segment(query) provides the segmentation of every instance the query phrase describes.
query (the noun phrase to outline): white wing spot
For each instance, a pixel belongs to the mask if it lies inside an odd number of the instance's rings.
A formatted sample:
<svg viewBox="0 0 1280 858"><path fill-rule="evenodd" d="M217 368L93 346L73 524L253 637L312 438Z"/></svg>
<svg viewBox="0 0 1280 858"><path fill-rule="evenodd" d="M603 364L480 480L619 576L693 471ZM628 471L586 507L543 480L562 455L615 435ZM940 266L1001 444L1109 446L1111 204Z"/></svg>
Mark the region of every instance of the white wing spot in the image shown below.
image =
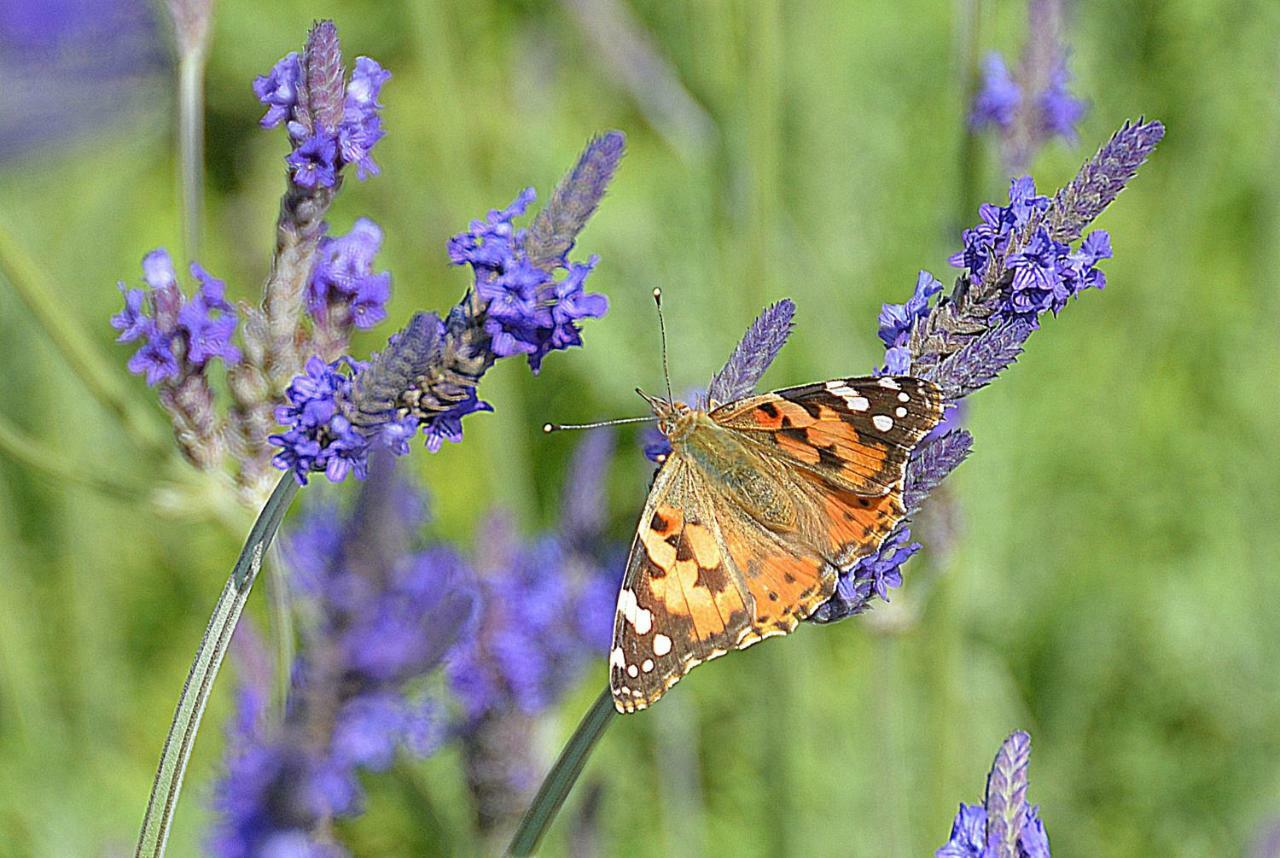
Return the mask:
<svg viewBox="0 0 1280 858"><path fill-rule="evenodd" d="M628 675L635 678L638 674L638 670L636 665L632 664L627 666L626 670Z"/></svg>
<svg viewBox="0 0 1280 858"><path fill-rule="evenodd" d="M639 689L635 689L630 692L633 698L639 698L643 696L643 692Z"/></svg>
<svg viewBox="0 0 1280 858"><path fill-rule="evenodd" d="M886 415L875 415L872 419L873 424L879 431L886 432L892 429L894 424L892 418Z"/></svg>
<svg viewBox="0 0 1280 858"><path fill-rule="evenodd" d="M901 386L891 377L881 377L878 381L879 386L887 389L896 390L900 390Z"/></svg>
<svg viewBox="0 0 1280 858"><path fill-rule="evenodd" d="M653 643L653 650L655 655L661 657L666 655L671 651L672 645L671 639L665 635L660 633L655 636Z"/></svg>
<svg viewBox="0 0 1280 858"><path fill-rule="evenodd" d="M850 409L860 412L866 412L869 408L869 400L861 396L850 396L845 398L846 403Z"/></svg>
<svg viewBox="0 0 1280 858"><path fill-rule="evenodd" d="M652 613L648 610L639 606L634 592L624 588L619 594L618 605L618 611L635 629L637 634L642 635L646 634L652 629Z"/></svg>
<svg viewBox="0 0 1280 858"><path fill-rule="evenodd" d="M899 418L904 418L908 415L908 410L904 407L900 406L895 409L895 415Z"/></svg>
<svg viewBox="0 0 1280 858"><path fill-rule="evenodd" d="M625 658L621 647L615 647L610 654L610 663L611 667L617 667L620 669L626 666Z"/></svg>
<svg viewBox="0 0 1280 858"><path fill-rule="evenodd" d="M646 659L642 663L641 668L643 672L647 673L652 671L654 667L654 663L652 659Z"/></svg>
<svg viewBox="0 0 1280 858"><path fill-rule="evenodd" d="M910 396L905 392L899 392L898 397L899 401L906 403L910 400Z"/></svg>

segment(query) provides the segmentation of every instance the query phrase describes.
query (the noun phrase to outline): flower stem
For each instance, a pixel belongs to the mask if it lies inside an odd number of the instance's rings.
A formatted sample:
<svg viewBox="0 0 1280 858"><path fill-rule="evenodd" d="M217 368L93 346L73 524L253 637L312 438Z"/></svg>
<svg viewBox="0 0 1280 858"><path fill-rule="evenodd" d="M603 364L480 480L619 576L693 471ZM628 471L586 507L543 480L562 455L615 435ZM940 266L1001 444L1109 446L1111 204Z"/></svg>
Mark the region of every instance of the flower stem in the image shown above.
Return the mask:
<svg viewBox="0 0 1280 858"><path fill-rule="evenodd" d="M185 52L178 62L178 133L180 184L182 204L182 221L184 248L187 263L200 258L202 227L204 168L204 83L207 52L200 47Z"/></svg>
<svg viewBox="0 0 1280 858"><path fill-rule="evenodd" d="M559 811L581 772L591 752L616 714L610 689L606 687L584 717L540 787L529 808L523 817L508 849L510 856L527 856L532 854Z"/></svg>
<svg viewBox="0 0 1280 858"><path fill-rule="evenodd" d="M149 423L136 415L118 376L104 368L113 365L95 349L93 340L68 311L68 302L59 295L49 276L4 228L0 225L0 276L26 305L60 354L91 396L116 416L138 445L160 459L173 455L169 445L161 441Z"/></svg>
<svg viewBox="0 0 1280 858"><path fill-rule="evenodd" d="M159 858L164 854L186 767L212 687L265 554L298 488L293 474L284 474L251 529L247 540L216 605L181 694L170 730L165 741L135 854L139 858Z"/></svg>

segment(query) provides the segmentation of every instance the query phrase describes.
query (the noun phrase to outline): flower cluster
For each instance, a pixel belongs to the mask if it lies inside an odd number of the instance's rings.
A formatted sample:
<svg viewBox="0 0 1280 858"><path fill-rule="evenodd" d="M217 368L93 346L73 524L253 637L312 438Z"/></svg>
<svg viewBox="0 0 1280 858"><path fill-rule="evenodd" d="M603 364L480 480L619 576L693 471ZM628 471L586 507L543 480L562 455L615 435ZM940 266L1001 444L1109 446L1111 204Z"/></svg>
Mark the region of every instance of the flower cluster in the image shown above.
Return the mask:
<svg viewBox="0 0 1280 858"><path fill-rule="evenodd" d="M911 332L918 321L926 317L930 310L930 300L942 291L943 285L927 271L921 270L918 275L917 282L912 297L904 304L883 304L880 314L878 334L886 348L884 374L900 375L908 373L910 368L910 356L907 347Z"/></svg>
<svg viewBox="0 0 1280 858"><path fill-rule="evenodd" d="M490 211L485 220L473 220L468 231L449 239L448 256L453 265L469 264L473 269L477 294L487 303L486 327L494 354L499 357L525 354L535 374L549 352L582 344L578 322L582 318L599 318L607 311L607 300L602 295L585 292L584 282L599 259L593 254L586 263L572 263L562 259L554 266L538 265L526 250L527 231L513 228L513 219L524 214L536 195L532 188L527 188L505 209ZM554 274L557 267L566 272L559 280Z"/></svg>
<svg viewBox="0 0 1280 858"><path fill-rule="evenodd" d="M227 775L214 794L219 817L209 850L223 858L269 854L346 855L346 851L330 838L332 820L360 812L363 796L357 773L386 770L401 751L418 757L432 754L448 736L448 716L444 700L423 685L423 676L437 669L471 621L475 600L462 556L440 544L412 552L411 538L425 511L424 497L395 479L389 467L375 467L375 477L367 481L352 513L344 516L334 505L322 505L307 516L287 546L298 603L304 617L301 655L293 669L294 691L282 721L264 718L269 677L264 670L243 669L238 717L233 722Z"/></svg>
<svg viewBox="0 0 1280 858"><path fill-rule="evenodd" d="M276 414L286 431L270 439L280 449L273 462L305 482L307 472L324 470L331 480L364 475L364 460L377 442L400 454L408 453L410 439L421 432L430 451L462 438L462 418L471 413L493 410L475 391L481 377L497 359L524 353L536 373L548 352L582 344L578 320L603 315L608 306L604 296L584 292L584 282L596 259L582 265L565 261L574 240L602 196L623 152L623 135L611 132L593 140L529 229L515 229L512 224L534 198L532 190L525 191L508 209L494 211L448 242L451 262L472 265L476 285L443 320L420 312L373 357L350 378L316 360L290 389L290 405ZM373 224L363 220L347 236L321 244L321 260L311 280L308 297L314 313L331 312L335 306L356 319L362 311L372 321L380 314L388 278L370 273L380 234ZM317 372L327 380L317 384Z"/></svg>
<svg viewBox="0 0 1280 858"><path fill-rule="evenodd" d="M363 330L371 328L386 318L385 306L390 296L391 276L388 272L373 273L373 262L383 242L383 231L369 218L358 218L346 236L321 238L306 294L306 308L319 325L338 327L348 324Z"/></svg>
<svg viewBox="0 0 1280 858"><path fill-rule="evenodd" d="M302 56L293 51L277 62L269 74L254 79L253 91L268 109L260 121L264 129L284 124L294 149L286 159L294 183L304 188L334 187L344 166L355 163L360 180L380 172L372 157L373 146L386 134L381 125L379 94L391 74L369 57L357 57L350 79L344 85L341 65L332 61L337 51L309 50ZM318 45L337 44L337 34L331 22L324 22L317 27Z"/></svg>
<svg viewBox="0 0 1280 858"><path fill-rule="evenodd" d="M194 262L189 270L199 285L194 294L186 297L179 288L173 263L167 251L158 249L144 256L142 267L146 290L128 288L122 281L119 286L125 301L124 309L110 319L111 325L120 332L117 342L143 341L140 348L128 362L129 371L145 377L148 385L200 373L215 358L232 365L240 360L240 352L231 342L237 323L236 310L224 299L225 285Z"/></svg>
<svg viewBox="0 0 1280 858"><path fill-rule="evenodd" d="M519 540L508 519L496 517L483 528L475 571L482 607L477 632L460 646L448 668L449 681L471 722L489 713L502 713L512 710L534 715L556 700L592 654L606 650L618 582L594 568L585 574L580 559L557 533L526 543ZM550 570L570 570L570 574Z"/></svg>
<svg viewBox="0 0 1280 858"><path fill-rule="evenodd" d="M282 721L263 718L271 678L253 651L240 653L242 683L225 778L214 794L219 817L210 850L223 858L265 854L346 855L332 837L332 820L361 812L362 795L357 774L387 770L399 753L426 757L448 741L461 741L468 756L478 734L510 716L534 712L554 702L606 643L612 598L617 582L603 570L598 504L576 503L581 497L600 498L611 446L607 434L585 439L572 466L561 527L525 543L503 523L478 542L474 561L441 541L415 545L414 535L426 517L426 497L396 477L390 457L375 458L354 507L345 513L333 502L313 506L285 545L302 621L301 651L292 671L294 689ZM517 753L526 760L533 746L529 736ZM461 702L462 716L454 715L451 697Z"/></svg>
<svg viewBox="0 0 1280 858"><path fill-rule="evenodd" d="M935 852L936 858L1000 858L1005 855L1020 858L1050 858L1049 843L1037 806L1029 805L1027 801L1030 737L1025 732L1016 731L1007 738L998 751L988 776L986 794L982 805L968 805L961 803L947 843Z"/></svg>
<svg viewBox="0 0 1280 858"><path fill-rule="evenodd" d="M276 409L275 415L278 422L289 427L284 434L270 436L269 443L281 448L274 461L279 469L292 471L301 484L306 484L308 473L322 470L331 481L340 482L350 471L363 480L366 472L371 440L354 426L350 409L352 377L363 365L346 357L327 364L318 356L307 361L304 374L296 377L285 392L286 403Z"/></svg>
<svg viewBox="0 0 1280 858"><path fill-rule="evenodd" d="M1095 267L1102 260L1112 256L1109 234L1102 230L1094 231L1085 238L1078 251L1073 252L1068 244L1055 240L1043 222L1043 215L1051 205L1048 197L1037 195L1033 180L1027 176L1012 181L1008 206L982 205L979 211L981 222L963 233L964 249L950 258L950 263L964 269L968 278L979 279L987 275L989 267L1002 265L1010 273L997 312L1000 319L1020 319L1035 327L1042 312L1051 311L1055 314L1065 306L1069 298L1090 287L1102 289L1105 285L1105 275ZM1015 238L1020 246L1015 250L1010 244Z"/></svg>

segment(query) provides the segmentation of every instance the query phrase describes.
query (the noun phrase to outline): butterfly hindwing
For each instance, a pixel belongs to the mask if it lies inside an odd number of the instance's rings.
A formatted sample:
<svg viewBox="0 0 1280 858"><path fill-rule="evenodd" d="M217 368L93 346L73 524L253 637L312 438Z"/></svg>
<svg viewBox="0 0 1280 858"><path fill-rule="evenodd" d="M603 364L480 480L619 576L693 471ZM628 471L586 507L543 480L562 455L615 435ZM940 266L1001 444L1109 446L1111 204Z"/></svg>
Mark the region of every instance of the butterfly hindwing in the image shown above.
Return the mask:
<svg viewBox="0 0 1280 858"><path fill-rule="evenodd" d="M619 597L610 656L610 683L617 709L628 712L648 706L695 665L736 648L750 624L750 594L731 568L715 526L715 514L699 489L689 461L673 456L659 472L637 529Z"/></svg>
<svg viewBox="0 0 1280 858"><path fill-rule="evenodd" d="M902 478L910 451L942 416L941 396L935 385L906 375L841 379L786 389L727 404L710 413L711 418L723 426L744 432L800 467L825 478L835 486L861 495L878 496L890 493Z"/></svg>

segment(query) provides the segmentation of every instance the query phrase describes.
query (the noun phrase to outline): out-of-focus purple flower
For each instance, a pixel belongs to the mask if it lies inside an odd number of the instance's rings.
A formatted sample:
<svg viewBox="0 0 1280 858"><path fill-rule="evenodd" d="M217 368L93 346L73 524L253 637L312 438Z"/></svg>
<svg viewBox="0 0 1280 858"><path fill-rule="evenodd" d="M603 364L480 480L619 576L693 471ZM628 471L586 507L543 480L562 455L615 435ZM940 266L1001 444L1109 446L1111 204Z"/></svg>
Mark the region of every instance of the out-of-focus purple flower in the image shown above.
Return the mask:
<svg viewBox="0 0 1280 858"><path fill-rule="evenodd" d="M1067 86L1071 79L1064 56L1053 71L1049 88L1041 94L1039 102L1042 132L1046 138L1057 136L1062 138L1069 144L1074 145L1078 138L1077 126L1086 112L1086 104L1069 92Z"/></svg>
<svg viewBox="0 0 1280 858"><path fill-rule="evenodd" d="M112 133L115 128L138 128L164 109L171 62L155 10L135 0L45 0L41 2L0 2L0 79L4 80L3 105L0 109L0 162L27 156L51 159L50 147Z"/></svg>
<svg viewBox="0 0 1280 858"><path fill-rule="evenodd" d="M983 805L961 805L954 821L948 842L934 853L937 858L1004 858L1009 855L1018 858L1050 858L1048 839L1038 813L1038 807L1029 805L1027 797L1030 738L1025 732L1016 731L1005 740L997 754L988 777L986 794Z"/></svg>
<svg viewBox="0 0 1280 858"><path fill-rule="evenodd" d="M297 687L282 721L271 721L245 710L261 709L267 697L263 679L244 683L226 779L217 787L215 803L219 818L209 847L218 856L262 855L286 846L300 851L279 854L346 855L346 851L331 838L334 819L361 811L364 797L357 776L362 771L384 771L401 752L421 756L433 753L445 737L448 716L441 700L421 690L415 680L436 669L471 621L473 597L460 555L440 545L414 553L410 545L425 503L421 495L394 479L385 461L377 464L352 513L342 516L335 505L325 503L306 516L287 547L305 617L300 656L293 670Z"/></svg>
<svg viewBox="0 0 1280 858"><path fill-rule="evenodd" d="M1077 139L1076 127L1085 114L1086 104L1067 91L1070 75L1067 66L1068 48L1062 41L1063 13L1061 0L1032 0L1028 5L1028 34L1016 72L1012 74L1000 54L993 52L983 60L982 84L976 93L969 120L973 131L994 127L999 137L1004 162L1010 170L1023 169L1041 146L1058 136L1073 146Z"/></svg>
<svg viewBox="0 0 1280 858"><path fill-rule="evenodd" d="M1021 101L1021 92L1001 55L997 52L991 52L984 59L982 69L982 85L975 98L969 120L971 128L978 130L988 125L993 125L1002 128L1008 128L1013 124L1015 112Z"/></svg>

